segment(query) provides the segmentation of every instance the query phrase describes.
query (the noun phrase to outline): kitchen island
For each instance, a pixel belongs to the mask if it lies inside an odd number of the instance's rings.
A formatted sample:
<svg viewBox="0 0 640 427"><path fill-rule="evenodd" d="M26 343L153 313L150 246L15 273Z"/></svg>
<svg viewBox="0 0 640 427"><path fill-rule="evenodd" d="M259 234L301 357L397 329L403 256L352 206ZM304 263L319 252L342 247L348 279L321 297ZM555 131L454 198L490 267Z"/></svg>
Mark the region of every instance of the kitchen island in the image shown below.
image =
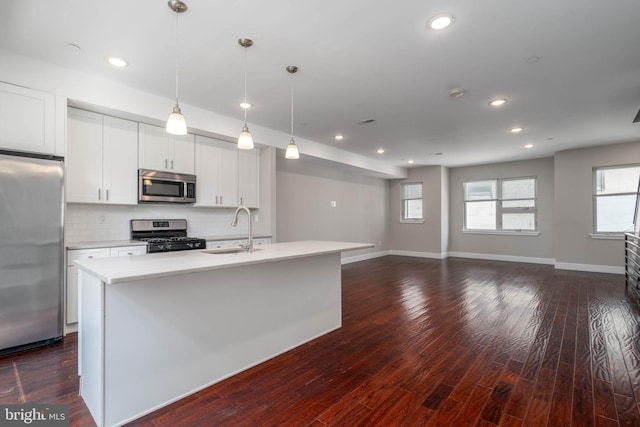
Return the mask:
<svg viewBox="0 0 640 427"><path fill-rule="evenodd" d="M80 392L98 426L121 425L333 330L341 327L341 252L369 248L372 244L312 241L265 244L253 253L211 253L207 250L163 253L140 256L76 261L79 272L79 358Z"/></svg>

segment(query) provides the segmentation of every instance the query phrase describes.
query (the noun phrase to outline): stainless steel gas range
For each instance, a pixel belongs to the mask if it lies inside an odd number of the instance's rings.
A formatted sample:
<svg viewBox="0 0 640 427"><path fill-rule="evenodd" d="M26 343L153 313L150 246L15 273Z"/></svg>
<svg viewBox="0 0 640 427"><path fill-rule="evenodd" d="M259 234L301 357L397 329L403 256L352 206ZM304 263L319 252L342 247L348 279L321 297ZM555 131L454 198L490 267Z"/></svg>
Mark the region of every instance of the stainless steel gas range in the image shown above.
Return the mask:
<svg viewBox="0 0 640 427"><path fill-rule="evenodd" d="M187 237L187 223L186 219L135 219L131 221L131 239L147 242L147 253L169 252L174 251L206 249L206 240L201 238Z"/></svg>

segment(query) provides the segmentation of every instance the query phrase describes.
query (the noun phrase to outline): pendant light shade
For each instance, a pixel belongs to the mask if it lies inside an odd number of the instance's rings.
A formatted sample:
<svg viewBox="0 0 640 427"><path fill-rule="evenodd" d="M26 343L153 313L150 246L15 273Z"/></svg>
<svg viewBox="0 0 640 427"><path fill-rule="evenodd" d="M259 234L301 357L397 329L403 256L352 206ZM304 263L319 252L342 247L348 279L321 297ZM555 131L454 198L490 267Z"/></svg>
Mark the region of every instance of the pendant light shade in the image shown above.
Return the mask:
<svg viewBox="0 0 640 427"><path fill-rule="evenodd" d="M254 144L252 136L246 124L243 127L241 132L238 138L237 147L240 149L252 149L254 148Z"/></svg>
<svg viewBox="0 0 640 427"><path fill-rule="evenodd" d="M291 76L291 138L286 150L285 154L285 158L293 160L299 159L299 151L294 139L294 113L293 80L293 76L298 70L298 66L287 66L286 70Z"/></svg>
<svg viewBox="0 0 640 427"><path fill-rule="evenodd" d="M187 134L186 120L182 114L179 104L179 71L178 73L179 66L178 53L179 49L178 38L178 15L186 11L187 7L185 3L179 0L170 0L168 3L169 8L174 11L176 15L176 47L175 70L175 84L176 102L171 114L169 116L166 125L166 131L171 134L179 135L183 135Z"/></svg>
<svg viewBox="0 0 640 427"><path fill-rule="evenodd" d="M293 138L290 141L285 153L285 158L288 159L299 159L299 151L297 146Z"/></svg>
<svg viewBox="0 0 640 427"><path fill-rule="evenodd" d="M178 104L176 104L173 109L172 113L170 114L166 124L166 131L171 134L178 135L183 135L187 134L187 127L185 119L181 112L180 108Z"/></svg>
<svg viewBox="0 0 640 427"><path fill-rule="evenodd" d="M244 124L238 138L237 145L238 149L254 149L254 143L253 138L248 128L247 121L247 108L243 107L244 111ZM248 107L247 98L247 53L246 49L253 45L253 40L245 38L238 39L238 44L244 48L245 48L244 73L244 100L243 104Z"/></svg>

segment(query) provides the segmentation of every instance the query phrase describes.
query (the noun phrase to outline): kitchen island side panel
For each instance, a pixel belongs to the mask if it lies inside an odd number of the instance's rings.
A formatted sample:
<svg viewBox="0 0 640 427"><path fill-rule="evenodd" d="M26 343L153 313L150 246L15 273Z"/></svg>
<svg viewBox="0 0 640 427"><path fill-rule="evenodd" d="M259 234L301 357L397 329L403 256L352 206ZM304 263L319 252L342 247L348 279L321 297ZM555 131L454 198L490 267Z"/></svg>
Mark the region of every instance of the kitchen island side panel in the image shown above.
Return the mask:
<svg viewBox="0 0 640 427"><path fill-rule="evenodd" d="M104 403L105 425L120 425L273 357L341 326L341 281L340 252L293 259L108 285L104 285L105 293Z"/></svg>
<svg viewBox="0 0 640 427"><path fill-rule="evenodd" d="M104 368L103 364L104 338L103 310L104 296L104 284L97 278L89 273L81 271L78 274L79 295L78 336L78 373L80 377L80 394L97 424L102 425L103 416L104 388Z"/></svg>

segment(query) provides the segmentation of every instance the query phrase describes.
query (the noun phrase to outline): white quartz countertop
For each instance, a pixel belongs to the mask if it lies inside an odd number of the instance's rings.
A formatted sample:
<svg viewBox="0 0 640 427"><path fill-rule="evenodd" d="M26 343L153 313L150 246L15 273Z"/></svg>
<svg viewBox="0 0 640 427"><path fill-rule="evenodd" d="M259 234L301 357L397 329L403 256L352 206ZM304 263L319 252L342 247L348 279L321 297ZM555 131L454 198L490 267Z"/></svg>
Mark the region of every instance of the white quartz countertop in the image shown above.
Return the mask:
<svg viewBox="0 0 640 427"><path fill-rule="evenodd" d="M113 284L139 280L226 268L318 255L362 249L374 247L374 244L344 242L322 241L297 241L290 242L260 245L253 253L219 254L211 254L204 250L195 250L159 253L135 256L79 260L75 261L78 268L91 273L107 284Z"/></svg>

